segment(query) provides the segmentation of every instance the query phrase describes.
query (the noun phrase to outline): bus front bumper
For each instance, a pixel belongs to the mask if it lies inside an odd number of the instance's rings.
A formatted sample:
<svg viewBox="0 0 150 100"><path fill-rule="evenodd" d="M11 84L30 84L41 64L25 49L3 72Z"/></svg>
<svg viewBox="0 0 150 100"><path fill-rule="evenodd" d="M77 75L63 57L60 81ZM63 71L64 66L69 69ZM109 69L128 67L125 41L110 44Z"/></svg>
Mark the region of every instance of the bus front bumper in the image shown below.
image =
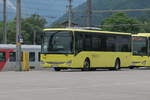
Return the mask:
<svg viewBox="0 0 150 100"><path fill-rule="evenodd" d="M65 62L42 62L41 65L42 67L47 68L59 67L60 68L71 68L72 66L72 60Z"/></svg>

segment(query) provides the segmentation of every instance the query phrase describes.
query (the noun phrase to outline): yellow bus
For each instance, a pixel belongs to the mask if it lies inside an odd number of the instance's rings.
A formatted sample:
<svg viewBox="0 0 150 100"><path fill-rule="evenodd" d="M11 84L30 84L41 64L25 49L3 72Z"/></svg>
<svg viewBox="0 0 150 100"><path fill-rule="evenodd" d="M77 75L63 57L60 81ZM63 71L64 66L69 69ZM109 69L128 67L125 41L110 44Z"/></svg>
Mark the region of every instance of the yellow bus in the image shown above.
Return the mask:
<svg viewBox="0 0 150 100"><path fill-rule="evenodd" d="M138 67L145 67L150 66L150 33L140 33L138 34L132 35L133 49L132 47L133 51L132 62L131 68Z"/></svg>
<svg viewBox="0 0 150 100"><path fill-rule="evenodd" d="M47 28L49 29L44 29L43 41L42 46L42 51L41 56L42 66L46 68L50 68L53 67L56 71L60 71L62 69L74 68L75 69L82 69L82 71L96 70L98 68L108 68L118 70L122 67L127 67L131 65L131 55L132 57L131 48L131 42L132 38L130 33L114 32L103 31L90 29L78 28Z"/></svg>

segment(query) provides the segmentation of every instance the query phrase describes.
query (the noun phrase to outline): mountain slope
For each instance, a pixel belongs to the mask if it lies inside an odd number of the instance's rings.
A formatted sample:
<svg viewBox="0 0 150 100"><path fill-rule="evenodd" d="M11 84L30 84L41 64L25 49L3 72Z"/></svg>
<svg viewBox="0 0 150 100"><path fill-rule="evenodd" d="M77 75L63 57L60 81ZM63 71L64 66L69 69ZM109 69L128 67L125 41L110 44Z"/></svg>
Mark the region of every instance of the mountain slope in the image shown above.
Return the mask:
<svg viewBox="0 0 150 100"><path fill-rule="evenodd" d="M128 9L139 9L150 8L150 0L94 0L92 1L93 9L94 10L113 10ZM85 24L85 20L86 21L85 17L82 17L86 15L86 5L85 3L79 6L80 7L75 8L75 12L81 12L79 13L74 13L74 22L81 25L82 26L86 25ZM93 20L92 18L93 22L92 21L93 25L99 25L103 19L104 19L113 13L93 13ZM129 15L133 17L137 17L141 15L146 12L128 12ZM57 21L61 22L65 20L64 16Z"/></svg>
<svg viewBox="0 0 150 100"><path fill-rule="evenodd" d="M22 17L27 17L31 15L32 14L36 13L46 18L49 23L51 23L57 19L61 16L66 12L66 5L68 4L67 0L20 0L22 1L21 6L22 4ZM8 19L11 20L13 19L15 15L15 11L14 7L16 6L16 0L7 0L8 2L7 1L8 15ZM3 7L3 0L0 0L0 22L3 19L1 15L2 15ZM73 3L74 7L75 7L84 2L86 0L74 0Z"/></svg>

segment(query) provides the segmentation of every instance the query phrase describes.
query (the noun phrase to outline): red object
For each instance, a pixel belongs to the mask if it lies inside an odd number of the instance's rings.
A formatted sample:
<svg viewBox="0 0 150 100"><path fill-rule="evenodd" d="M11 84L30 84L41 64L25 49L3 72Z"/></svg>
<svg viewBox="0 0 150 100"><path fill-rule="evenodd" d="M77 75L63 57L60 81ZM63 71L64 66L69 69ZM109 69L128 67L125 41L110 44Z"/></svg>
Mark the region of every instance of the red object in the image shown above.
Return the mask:
<svg viewBox="0 0 150 100"><path fill-rule="evenodd" d="M0 71L2 71L10 57L10 52L14 52L14 49L0 49L0 52L4 52L5 54L5 60L4 61L0 61Z"/></svg>

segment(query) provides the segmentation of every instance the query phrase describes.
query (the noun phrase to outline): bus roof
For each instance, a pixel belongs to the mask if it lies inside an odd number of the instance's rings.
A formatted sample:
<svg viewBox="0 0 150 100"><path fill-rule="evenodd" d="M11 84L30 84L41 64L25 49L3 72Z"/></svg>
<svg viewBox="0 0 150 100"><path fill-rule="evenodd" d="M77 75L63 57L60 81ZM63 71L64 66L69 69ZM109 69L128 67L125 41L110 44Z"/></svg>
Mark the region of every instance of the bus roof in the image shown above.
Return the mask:
<svg viewBox="0 0 150 100"><path fill-rule="evenodd" d="M146 37L150 37L150 33L137 33L139 34L134 34L131 36L139 36Z"/></svg>
<svg viewBox="0 0 150 100"><path fill-rule="evenodd" d="M93 32L100 33L113 34L127 35L131 35L131 33L117 32L104 31L98 30L97 30L83 29L85 28L81 29L83 28L47 28L43 30L46 31L60 31L58 30L65 31L74 31L87 32Z"/></svg>

